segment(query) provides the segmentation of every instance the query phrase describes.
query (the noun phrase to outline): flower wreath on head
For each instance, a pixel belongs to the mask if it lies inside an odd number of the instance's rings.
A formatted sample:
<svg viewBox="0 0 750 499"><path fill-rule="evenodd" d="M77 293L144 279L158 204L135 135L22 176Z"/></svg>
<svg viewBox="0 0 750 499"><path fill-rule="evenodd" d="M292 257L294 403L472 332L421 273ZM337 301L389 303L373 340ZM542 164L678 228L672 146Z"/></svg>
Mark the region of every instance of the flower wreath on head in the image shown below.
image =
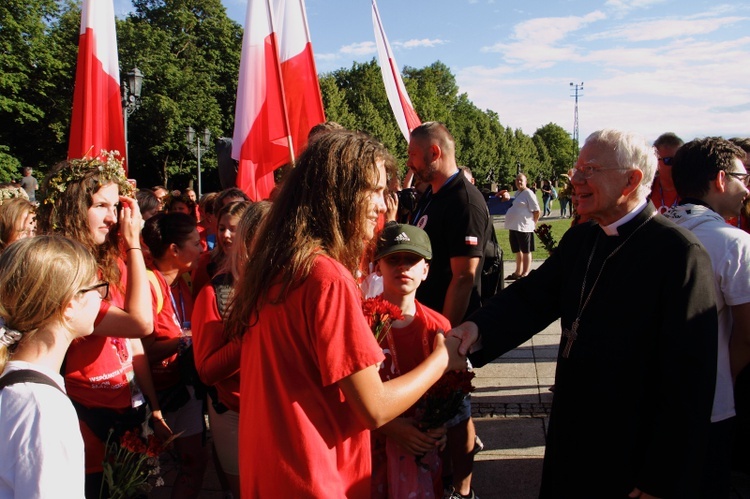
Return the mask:
<svg viewBox="0 0 750 499"><path fill-rule="evenodd" d="M113 182L118 185L120 195L133 197L135 192L134 187L127 180L119 151L108 151L102 150L99 157L75 159L68 160L68 165L60 170L55 176L49 179L46 195L43 204L54 204L60 194L66 191L68 185L80 181L93 170L97 170L99 175L99 186Z"/></svg>
<svg viewBox="0 0 750 499"><path fill-rule="evenodd" d="M24 189L18 186L5 184L7 185L0 187L0 205L7 201L17 198L23 198L27 200L29 199L28 195Z"/></svg>

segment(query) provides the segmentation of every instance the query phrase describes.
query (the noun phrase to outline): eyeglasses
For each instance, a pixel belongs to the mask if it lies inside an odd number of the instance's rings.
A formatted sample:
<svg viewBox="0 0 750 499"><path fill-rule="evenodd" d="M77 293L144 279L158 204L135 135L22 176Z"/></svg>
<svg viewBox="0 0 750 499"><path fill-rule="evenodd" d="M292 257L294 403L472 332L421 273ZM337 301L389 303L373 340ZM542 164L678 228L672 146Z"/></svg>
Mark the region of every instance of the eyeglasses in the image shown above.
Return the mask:
<svg viewBox="0 0 750 499"><path fill-rule="evenodd" d="M79 290L79 293L85 294L91 291L97 291L97 292L102 300L106 299L108 297L109 289L109 282L100 282L90 287L84 288Z"/></svg>
<svg viewBox="0 0 750 499"><path fill-rule="evenodd" d="M728 175L737 179L747 186L750 185L750 174L746 173L732 172L725 172L727 176Z"/></svg>
<svg viewBox="0 0 750 499"><path fill-rule="evenodd" d="M671 166L673 163L674 157L658 157L658 159L664 163L666 165Z"/></svg>
<svg viewBox="0 0 750 499"><path fill-rule="evenodd" d="M573 170L573 175L579 174L585 179L589 179L595 174L593 173L609 170L629 170L630 168L617 167L609 168L602 167L589 165L585 165L578 167L577 165Z"/></svg>

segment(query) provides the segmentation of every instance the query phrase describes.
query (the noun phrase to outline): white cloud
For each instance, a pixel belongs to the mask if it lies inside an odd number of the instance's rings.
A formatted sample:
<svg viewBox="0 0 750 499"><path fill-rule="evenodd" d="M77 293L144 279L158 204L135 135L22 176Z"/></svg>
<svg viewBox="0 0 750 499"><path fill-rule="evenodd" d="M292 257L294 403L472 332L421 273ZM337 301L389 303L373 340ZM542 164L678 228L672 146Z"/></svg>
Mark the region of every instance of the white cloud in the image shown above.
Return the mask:
<svg viewBox="0 0 750 499"><path fill-rule="evenodd" d="M625 24L618 26L611 30L602 32L589 36L587 40L619 39L634 42L654 41L688 37L709 34L728 26L747 20L743 17L722 17L724 18L682 19L662 19L643 22Z"/></svg>
<svg viewBox="0 0 750 499"><path fill-rule="evenodd" d="M501 123L531 134L539 127L551 121L572 131L573 103L569 90L569 82L584 79L585 89L579 103L580 135L582 139L599 128L612 127L635 131L652 140L665 131L673 131L686 140L705 135L746 136L750 115L750 89L746 83L750 78L750 66L741 62L750 48L750 36L737 40L713 42L709 40L678 42L654 49L611 48L591 51L581 59L590 70L585 76L565 74L535 78L519 71L517 65L505 64L494 67L467 67L457 72L457 84L480 109L492 109L499 113Z"/></svg>
<svg viewBox="0 0 750 499"><path fill-rule="evenodd" d="M498 43L492 46L480 48L482 52L497 52L502 53L505 60L511 62L517 62L536 69L549 67L560 61L569 61L577 59L578 49L570 44L558 46L569 34L576 32L590 24L605 19L606 15L600 11L595 11L583 16L578 16L535 18L515 25L512 37L515 41L510 43Z"/></svg>
<svg viewBox="0 0 750 499"><path fill-rule="evenodd" d="M409 40L405 42L394 42L393 45L397 47L408 49L420 47L426 47L430 48L445 44L447 41L440 39L426 39L415 39Z"/></svg>
<svg viewBox="0 0 750 499"><path fill-rule="evenodd" d="M355 43L341 47L339 51L340 53L349 55L360 56L374 54L378 51L374 41L367 41L365 42Z"/></svg>
<svg viewBox="0 0 750 499"><path fill-rule="evenodd" d="M339 58L339 55L335 53L319 53L315 52L314 56L316 60L325 61L333 61Z"/></svg>
<svg viewBox="0 0 750 499"><path fill-rule="evenodd" d="M621 13L625 13L631 11L631 10L647 8L653 5L666 2L663 0L607 0L605 4L606 7L611 8Z"/></svg>

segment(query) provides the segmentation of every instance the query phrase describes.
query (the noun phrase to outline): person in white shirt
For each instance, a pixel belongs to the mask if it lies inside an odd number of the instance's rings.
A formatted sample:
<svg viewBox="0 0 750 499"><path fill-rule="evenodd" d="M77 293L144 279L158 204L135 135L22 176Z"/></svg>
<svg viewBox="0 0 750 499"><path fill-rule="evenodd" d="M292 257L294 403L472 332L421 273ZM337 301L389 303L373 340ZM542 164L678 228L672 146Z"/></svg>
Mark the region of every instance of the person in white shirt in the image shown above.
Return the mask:
<svg viewBox="0 0 750 499"><path fill-rule="evenodd" d="M60 236L41 236L19 240L9 245L0 257L0 384L0 435L4 443L0 447L0 499L11 498L66 497L84 498L84 448L76 413L66 394L63 378L59 373L66 352L72 340L91 334L101 301L108 293L108 282L97 283L96 261L81 244Z"/></svg>
<svg viewBox="0 0 750 499"><path fill-rule="evenodd" d="M534 232L536 224L540 217L540 207L535 193L527 187L527 178L525 174L519 173L515 180L516 185L518 190L512 205L506 213L504 227L509 230L509 234L511 249L515 256L516 270L505 279L514 280L527 276L531 269L532 255L534 249Z"/></svg>

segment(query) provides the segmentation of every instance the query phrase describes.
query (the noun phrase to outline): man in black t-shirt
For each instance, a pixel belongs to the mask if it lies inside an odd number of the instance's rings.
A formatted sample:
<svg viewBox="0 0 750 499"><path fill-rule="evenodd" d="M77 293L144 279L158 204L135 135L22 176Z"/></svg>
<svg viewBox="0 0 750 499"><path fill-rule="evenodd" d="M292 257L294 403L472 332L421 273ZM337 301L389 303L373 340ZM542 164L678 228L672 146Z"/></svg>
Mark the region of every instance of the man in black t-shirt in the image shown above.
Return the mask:
<svg viewBox="0 0 750 499"><path fill-rule="evenodd" d="M455 159L455 142L449 131L440 123L428 122L414 129L411 134L408 165L422 181L430 185L421 198L412 218L412 223L424 229L430 237L434 253L427 282L419 288L417 299L429 307L439 311L455 326L480 306L479 296L484 249L493 229L486 203L478 189L460 172Z"/></svg>
<svg viewBox="0 0 750 499"><path fill-rule="evenodd" d="M430 238L433 254L427 279L417 290L417 299L428 307L441 312L454 326L459 324L467 315L480 307L481 274L485 247L493 229L487 205L480 191L462 174L456 163L454 138L442 123L427 122L412 130L408 150L408 166L421 181L430 184L414 211L412 223L425 230ZM472 497L473 493L470 487L475 441L475 429L470 417L470 404L468 404L455 426L449 425L448 439L453 468L454 497Z"/></svg>

